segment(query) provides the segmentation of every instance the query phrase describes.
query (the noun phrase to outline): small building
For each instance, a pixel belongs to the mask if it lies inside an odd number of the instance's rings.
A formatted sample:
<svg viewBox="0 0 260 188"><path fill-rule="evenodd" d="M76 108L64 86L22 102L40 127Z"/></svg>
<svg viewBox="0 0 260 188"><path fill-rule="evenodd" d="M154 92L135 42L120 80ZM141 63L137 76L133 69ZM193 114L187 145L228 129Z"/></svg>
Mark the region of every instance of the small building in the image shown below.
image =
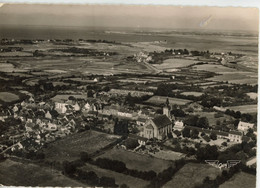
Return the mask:
<svg viewBox="0 0 260 188"><path fill-rule="evenodd" d="M52 119L52 116L48 110L46 114L45 113L45 118L50 119Z"/></svg>
<svg viewBox="0 0 260 188"><path fill-rule="evenodd" d="M138 140L139 145L146 145L146 144L148 140L149 139L133 134L129 134L129 138L132 138Z"/></svg>
<svg viewBox="0 0 260 188"><path fill-rule="evenodd" d="M62 114L66 113L67 109L67 104L65 103L60 102L56 102L55 105L55 109L58 113L62 113Z"/></svg>
<svg viewBox="0 0 260 188"><path fill-rule="evenodd" d="M256 156L253 157L247 160L246 165L250 167L256 164L257 160Z"/></svg>
<svg viewBox="0 0 260 188"><path fill-rule="evenodd" d="M237 131L230 131L228 134L228 138L231 142L242 143L242 138L243 134L241 132Z"/></svg>
<svg viewBox="0 0 260 188"><path fill-rule="evenodd" d="M245 134L247 133L249 129L253 129L254 125L255 124L240 121L238 125L238 126L237 130L240 131Z"/></svg>
<svg viewBox="0 0 260 188"><path fill-rule="evenodd" d="M139 118L136 120L136 124L140 126L146 125L145 124L147 120L148 119L143 118Z"/></svg>
<svg viewBox="0 0 260 188"><path fill-rule="evenodd" d="M184 125L183 121L175 121L173 129L174 130L182 131L184 129Z"/></svg>

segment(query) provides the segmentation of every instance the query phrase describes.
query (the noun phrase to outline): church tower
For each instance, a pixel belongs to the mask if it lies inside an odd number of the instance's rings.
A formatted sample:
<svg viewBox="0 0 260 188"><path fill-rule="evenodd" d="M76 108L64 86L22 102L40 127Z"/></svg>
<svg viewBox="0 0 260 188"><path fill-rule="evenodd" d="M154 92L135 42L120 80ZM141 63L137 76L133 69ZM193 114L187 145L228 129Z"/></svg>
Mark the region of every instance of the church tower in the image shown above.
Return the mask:
<svg viewBox="0 0 260 188"><path fill-rule="evenodd" d="M163 108L163 114L166 115L170 120L171 118L171 111L170 113L171 109L169 102L169 100L167 97L166 102Z"/></svg>

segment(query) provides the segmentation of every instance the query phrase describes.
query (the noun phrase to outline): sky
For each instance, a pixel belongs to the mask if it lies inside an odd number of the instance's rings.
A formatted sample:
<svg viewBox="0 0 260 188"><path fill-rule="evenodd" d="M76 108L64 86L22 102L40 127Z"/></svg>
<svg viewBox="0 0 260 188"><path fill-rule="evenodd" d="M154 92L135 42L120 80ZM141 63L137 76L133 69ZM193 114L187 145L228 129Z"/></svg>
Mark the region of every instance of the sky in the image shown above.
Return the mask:
<svg viewBox="0 0 260 188"><path fill-rule="evenodd" d="M61 5L53 4L49 5L31 4L5 4L1 6L0 3L0 25L10 24L11 25L33 25L37 26L41 25L54 26L73 26L96 27L119 27L142 28L153 28L158 29L162 28L173 29L190 29L233 30L243 30L258 31L259 17L258 8L212 7L194 7L165 6L143 5Z"/></svg>

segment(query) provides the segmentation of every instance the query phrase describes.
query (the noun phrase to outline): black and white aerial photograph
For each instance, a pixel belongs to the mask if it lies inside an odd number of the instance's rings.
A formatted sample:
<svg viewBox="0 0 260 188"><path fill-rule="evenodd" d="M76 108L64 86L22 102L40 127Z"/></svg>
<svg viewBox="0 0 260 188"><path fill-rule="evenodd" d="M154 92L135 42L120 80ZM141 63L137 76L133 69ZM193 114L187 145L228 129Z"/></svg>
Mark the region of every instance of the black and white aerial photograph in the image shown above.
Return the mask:
<svg viewBox="0 0 260 188"><path fill-rule="evenodd" d="M137 188L256 188L258 72L259 8L235 7L150 5L82 4L16 4L0 3L0 186L47 187L102 187Z"/></svg>

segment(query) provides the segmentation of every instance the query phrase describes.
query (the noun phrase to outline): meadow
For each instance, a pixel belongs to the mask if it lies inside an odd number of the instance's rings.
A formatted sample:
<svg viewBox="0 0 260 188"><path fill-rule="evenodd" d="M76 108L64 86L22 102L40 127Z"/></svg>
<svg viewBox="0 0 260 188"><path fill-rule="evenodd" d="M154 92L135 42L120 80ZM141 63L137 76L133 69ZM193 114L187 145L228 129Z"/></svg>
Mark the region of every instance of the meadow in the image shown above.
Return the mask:
<svg viewBox="0 0 260 188"><path fill-rule="evenodd" d="M115 178L115 183L120 186L120 185L125 184L129 187L137 188L141 188L146 187L149 183L149 182L144 180L127 175L120 173L115 172L110 170L100 168L96 166L92 165L88 163L86 163L81 169L88 171L93 171L100 177L106 176L107 177Z"/></svg>
<svg viewBox="0 0 260 188"><path fill-rule="evenodd" d="M167 98L169 99L169 103L172 105L175 104L180 105L184 105L191 102L191 100L182 99L178 98L169 97L159 96L154 96L152 97L146 101L146 102L154 104L164 104Z"/></svg>
<svg viewBox="0 0 260 188"><path fill-rule="evenodd" d="M172 58L174 59L170 59L164 60L165 61L161 64L154 64L154 65L157 69L164 70L177 68L184 67L197 63L198 62L193 60L187 59L182 59Z"/></svg>
<svg viewBox="0 0 260 188"><path fill-rule="evenodd" d="M102 155L97 158L107 158L121 161L125 163L127 168L132 169L134 169L142 171L147 171L152 170L156 172L157 173L162 171L171 166L172 162L156 158L148 155L144 155L128 151L121 149L114 148L106 152Z"/></svg>
<svg viewBox="0 0 260 188"><path fill-rule="evenodd" d="M196 92L190 91L192 92L183 92L180 94L187 96L193 96L198 97L203 95L203 93L201 92Z"/></svg>
<svg viewBox="0 0 260 188"><path fill-rule="evenodd" d="M54 187L57 186L62 187L66 186L79 187L83 187L87 185L85 185L69 178L61 174L61 172L55 170L50 168L39 166L35 164L24 162L20 162L14 161L10 159L7 159L7 160L0 162L0 184L7 186L43 186L41 187L50 186Z"/></svg>
<svg viewBox="0 0 260 188"><path fill-rule="evenodd" d="M0 100L6 102L12 102L18 100L19 100L19 96L18 96L15 94L8 92L0 92Z"/></svg>
<svg viewBox="0 0 260 188"><path fill-rule="evenodd" d="M163 186L166 188L178 187L185 188L191 188L197 185L199 185L203 183L204 178L208 177L207 176L211 179L215 179L217 176L221 174L221 170L219 170L219 169L206 164L191 163L187 163L189 164L184 165L173 177L171 181L170 181Z"/></svg>
<svg viewBox="0 0 260 188"><path fill-rule="evenodd" d="M247 105L233 106L226 107L224 108L232 110L236 111L240 111L242 113L257 113L257 104L252 104L254 105Z"/></svg>
<svg viewBox="0 0 260 188"><path fill-rule="evenodd" d="M219 186L219 188L235 188L242 187L251 188L255 188L256 186L256 176L254 175L248 174L244 172L239 172L241 173L236 174L229 180Z"/></svg>

